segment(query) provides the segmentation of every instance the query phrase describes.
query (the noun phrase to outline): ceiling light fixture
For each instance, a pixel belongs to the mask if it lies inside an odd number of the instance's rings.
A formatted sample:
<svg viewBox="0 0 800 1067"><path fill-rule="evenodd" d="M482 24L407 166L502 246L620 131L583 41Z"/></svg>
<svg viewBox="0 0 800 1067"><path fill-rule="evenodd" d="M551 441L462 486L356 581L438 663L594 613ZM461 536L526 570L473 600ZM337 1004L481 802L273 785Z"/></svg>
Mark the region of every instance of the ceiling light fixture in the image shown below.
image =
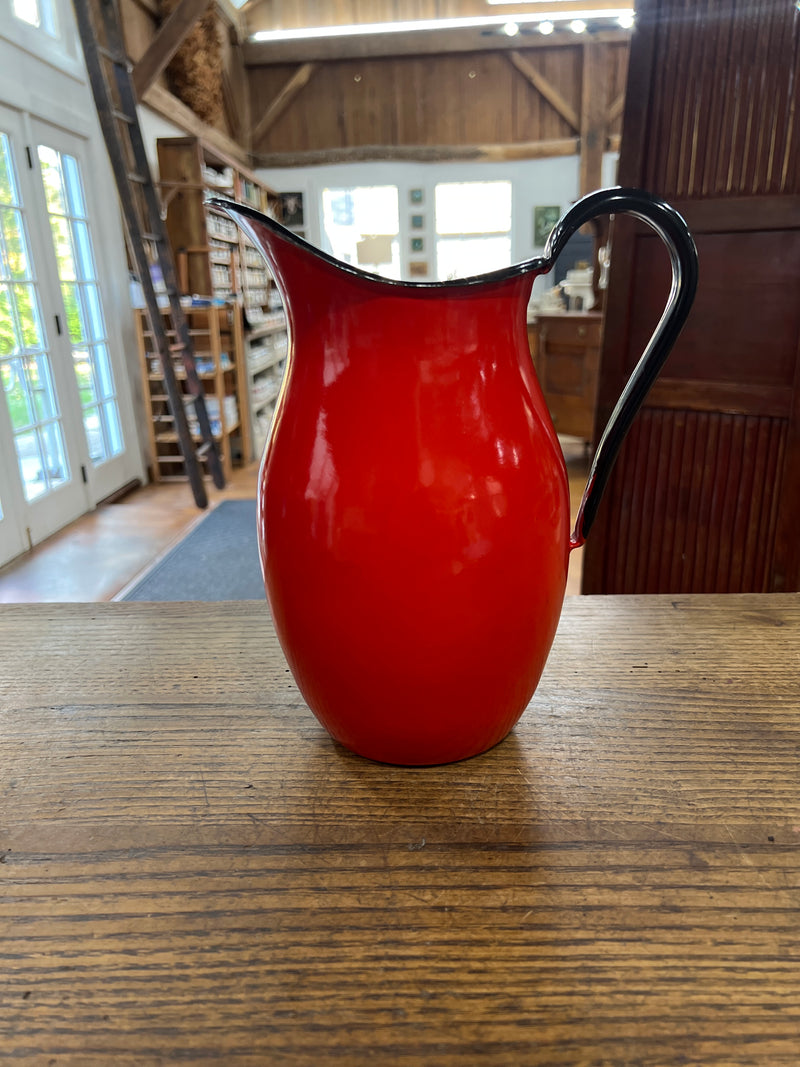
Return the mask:
<svg viewBox="0 0 800 1067"><path fill-rule="evenodd" d="M295 41L337 37L349 37L430 30L461 29L492 27L502 27L509 22L508 15L501 15L418 20L398 22L372 23L257 31L250 37L253 42ZM576 20L582 17L594 20L617 19L631 10L628 6L596 10L576 11L568 13ZM515 15L514 20L516 24L538 23L565 18L564 14L551 9L534 14Z"/></svg>
<svg viewBox="0 0 800 1067"><path fill-rule="evenodd" d="M631 11L618 15L617 22L620 27L624 29L630 29L633 27L635 20L634 12Z"/></svg>
<svg viewBox="0 0 800 1067"><path fill-rule="evenodd" d="M544 35L551 35L554 31L555 27L553 22L549 20L545 20L540 23L538 27L539 32Z"/></svg>
<svg viewBox="0 0 800 1067"><path fill-rule="evenodd" d="M581 19L574 19L569 23L570 28L574 33L579 34L584 33L587 28L586 22Z"/></svg>
<svg viewBox="0 0 800 1067"><path fill-rule="evenodd" d="M502 32L507 36L512 37L518 35L520 31L519 25L513 21L509 21L502 26Z"/></svg>

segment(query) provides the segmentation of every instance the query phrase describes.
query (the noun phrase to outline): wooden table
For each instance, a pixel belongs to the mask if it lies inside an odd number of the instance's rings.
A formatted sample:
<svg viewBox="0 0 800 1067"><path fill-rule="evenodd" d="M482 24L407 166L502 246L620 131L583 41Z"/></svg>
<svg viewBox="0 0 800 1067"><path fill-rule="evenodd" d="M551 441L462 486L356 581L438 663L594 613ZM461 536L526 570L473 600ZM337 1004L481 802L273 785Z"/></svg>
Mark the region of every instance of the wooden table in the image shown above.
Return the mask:
<svg viewBox="0 0 800 1067"><path fill-rule="evenodd" d="M800 1064L800 595L768 596L571 598L541 687L514 734L493 752L456 766L411 770L371 764L334 746L304 706L279 653L264 604L6 605L0 615L2 741L0 745L0 1060L39 1065L218 1063L228 1065L550 1065Z"/></svg>

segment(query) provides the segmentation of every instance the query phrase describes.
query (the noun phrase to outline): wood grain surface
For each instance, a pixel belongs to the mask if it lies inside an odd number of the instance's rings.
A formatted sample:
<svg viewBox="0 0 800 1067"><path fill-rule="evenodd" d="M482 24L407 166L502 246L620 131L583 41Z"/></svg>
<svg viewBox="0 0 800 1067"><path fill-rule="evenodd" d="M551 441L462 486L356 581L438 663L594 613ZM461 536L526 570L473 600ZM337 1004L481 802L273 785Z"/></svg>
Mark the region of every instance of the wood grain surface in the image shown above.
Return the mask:
<svg viewBox="0 0 800 1067"><path fill-rule="evenodd" d="M38 1065L272 1064L491 1065L797 1065L800 1051L800 595L570 598L541 687L513 735L493 751L459 765L413 770L371 764L334 745L305 708L283 660L263 604L164 604L8 605L0 618L0 1061Z"/></svg>

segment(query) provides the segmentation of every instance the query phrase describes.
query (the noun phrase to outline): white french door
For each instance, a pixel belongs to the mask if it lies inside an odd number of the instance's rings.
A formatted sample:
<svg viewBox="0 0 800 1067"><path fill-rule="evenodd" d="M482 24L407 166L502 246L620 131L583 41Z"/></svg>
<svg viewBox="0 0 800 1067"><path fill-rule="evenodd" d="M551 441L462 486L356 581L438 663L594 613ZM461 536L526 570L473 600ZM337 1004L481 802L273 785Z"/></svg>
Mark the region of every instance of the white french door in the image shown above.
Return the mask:
<svg viewBox="0 0 800 1067"><path fill-rule="evenodd" d="M4 400L0 402L0 564L72 521L131 477L131 445L136 450L135 434L125 421L131 416L124 370L119 364L121 347L105 312L101 279L108 276L93 226L91 206L97 203L87 185L88 169L83 163L83 140L47 124L0 106L0 375Z"/></svg>

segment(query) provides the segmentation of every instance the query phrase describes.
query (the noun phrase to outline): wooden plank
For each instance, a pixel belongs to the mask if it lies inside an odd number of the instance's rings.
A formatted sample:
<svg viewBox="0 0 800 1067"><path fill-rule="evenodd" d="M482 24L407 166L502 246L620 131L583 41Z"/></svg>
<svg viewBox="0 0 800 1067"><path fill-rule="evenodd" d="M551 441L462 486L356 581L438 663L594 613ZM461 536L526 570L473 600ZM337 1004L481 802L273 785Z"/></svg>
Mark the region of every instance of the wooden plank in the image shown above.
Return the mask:
<svg viewBox="0 0 800 1067"><path fill-rule="evenodd" d="M350 162L378 159L385 160L412 160L430 162L449 160L505 161L519 159L546 158L577 154L579 147L579 138L564 138L559 140L518 144L479 145L361 145L345 148L331 148L299 152L255 154L255 165L259 167L288 167L318 165L329 163Z"/></svg>
<svg viewBox="0 0 800 1067"><path fill-rule="evenodd" d="M699 382L695 379L679 379L662 374L651 389L646 401L647 406L651 407L692 411L716 410L722 412L771 416L788 419L791 413L792 393L783 385L769 385L750 382L742 383L727 381L707 381Z"/></svg>
<svg viewBox="0 0 800 1067"><path fill-rule="evenodd" d="M581 119L573 107L569 104L552 84L517 50L513 50L508 55L510 62L536 89L540 94L572 128L577 133L581 133Z"/></svg>
<svg viewBox="0 0 800 1067"><path fill-rule="evenodd" d="M317 67L315 63L303 63L294 73L285 84L278 94L270 103L265 112L252 130L251 143L255 146L259 140L269 129L291 103L297 95L308 83Z"/></svg>
<svg viewBox="0 0 800 1067"><path fill-rule="evenodd" d="M199 19L209 7L209 0L181 0L164 21L144 54L135 65L132 72L132 77L137 97L140 101L147 90L163 71Z"/></svg>

